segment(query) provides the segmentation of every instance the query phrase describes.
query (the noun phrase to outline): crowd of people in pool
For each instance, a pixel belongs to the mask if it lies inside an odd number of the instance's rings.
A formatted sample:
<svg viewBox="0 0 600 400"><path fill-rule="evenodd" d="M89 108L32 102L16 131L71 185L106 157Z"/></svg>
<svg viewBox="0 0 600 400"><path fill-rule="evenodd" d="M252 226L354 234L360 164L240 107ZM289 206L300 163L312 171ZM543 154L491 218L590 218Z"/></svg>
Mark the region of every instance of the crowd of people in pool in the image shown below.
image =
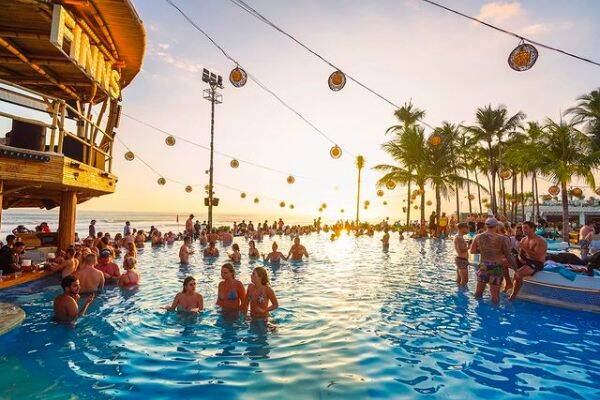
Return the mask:
<svg viewBox="0 0 600 400"><path fill-rule="evenodd" d="M54 308L56 319L63 322L72 321L84 314L97 293L108 283L130 288L140 284L140 275L136 269L138 250L149 242L151 246L171 245L178 241L183 241L179 251L179 262L187 265L194 254L194 241L199 241L204 259L219 257L219 244L225 248L231 246L231 252L227 254L228 262L221 267L222 281L219 285L217 305L225 309L233 309L247 313L249 308L251 316L264 317L278 306L277 298L269 283L268 271L262 266L254 267L247 289L236 277L234 266L241 264L242 254L234 238L243 238L248 241L249 248L247 256L249 260L262 260L265 264L276 265L284 261L299 261L308 256L307 250L300 242L300 236L316 232L331 232L330 240L335 240L343 234L374 236L375 232L382 232L381 242L384 252L390 248L390 232L399 232L399 240L404 240L406 233L415 238L429 237L446 238L455 232L453 242L455 251L456 283L464 287L469 281L469 255L479 255L475 262L477 282L474 296L480 298L488 287L492 302L498 303L501 291L507 293L511 301L518 295L524 279L543 269L548 245L544 237L551 237L556 229L528 221L514 225L504 219L472 214L464 222L456 223L454 216L449 218L443 213L438 217L432 216L425 232L422 225L409 227L397 224L391 225L385 220L375 224L340 221L333 224L322 224L320 217L308 225L286 225L283 220L255 224L251 221L234 222L232 227L211 228L204 222L194 221L193 214L187 219L184 232L178 233L168 232L163 234L153 226L148 232L134 229L127 220L122 232L113 237L108 233L96 232L96 220L91 221L87 237L81 241L76 235L76 242L63 252L59 252L47 267L53 271L61 274L63 293L55 299ZM167 309L194 312L204 308L202 296L195 291L195 278L187 277L181 290ZM14 235L8 235L7 244L0 248L0 266L5 273L19 269L19 258L26 246ZM277 242L273 242L271 252L262 255L254 244L274 235L284 235L293 238L293 243L286 255L280 251ZM590 238L595 231L592 225L584 225L580 230L582 255L586 258ZM77 305L81 292L90 294L81 308ZM113 261L119 257L123 258L121 268ZM48 224L42 224L44 230L49 230ZM511 268L515 271L512 278L509 272Z"/></svg>

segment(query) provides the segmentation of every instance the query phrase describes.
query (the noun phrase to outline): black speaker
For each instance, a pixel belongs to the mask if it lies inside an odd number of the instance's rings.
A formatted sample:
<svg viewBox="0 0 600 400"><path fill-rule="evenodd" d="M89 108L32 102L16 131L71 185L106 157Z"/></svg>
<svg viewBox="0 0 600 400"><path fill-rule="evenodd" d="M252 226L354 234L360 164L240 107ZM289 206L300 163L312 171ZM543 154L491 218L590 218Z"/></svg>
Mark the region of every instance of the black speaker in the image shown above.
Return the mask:
<svg viewBox="0 0 600 400"><path fill-rule="evenodd" d="M12 122L12 129L10 133L8 145L14 147L25 149L40 151L45 151L45 144L46 128L43 126L13 119Z"/></svg>

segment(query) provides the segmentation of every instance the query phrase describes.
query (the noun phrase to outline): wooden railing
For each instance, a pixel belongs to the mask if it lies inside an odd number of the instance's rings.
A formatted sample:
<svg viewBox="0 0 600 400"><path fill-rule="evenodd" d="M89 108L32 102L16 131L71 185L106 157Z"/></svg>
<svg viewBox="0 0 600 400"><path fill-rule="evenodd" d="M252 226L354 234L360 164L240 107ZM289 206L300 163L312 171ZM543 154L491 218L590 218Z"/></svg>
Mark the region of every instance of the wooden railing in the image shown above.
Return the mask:
<svg viewBox="0 0 600 400"><path fill-rule="evenodd" d="M100 126L100 117L96 123L91 119L92 115L89 108L87 116L69 104L65 100L42 95L24 87L0 79L0 84L16 88L29 94L25 94L5 87L0 87L0 101L11 103L18 106L46 113L51 117L51 124L35 120L39 125L48 127L50 131L50 138L46 141L47 151L65 155L65 139L68 138L82 145L81 162L111 174L113 157L112 152L115 137ZM73 120L76 124L77 129L75 133L71 132L66 125L67 120ZM24 120L20 116L2 112L0 115L8 118ZM106 102L102 107L100 114L104 114L106 107Z"/></svg>

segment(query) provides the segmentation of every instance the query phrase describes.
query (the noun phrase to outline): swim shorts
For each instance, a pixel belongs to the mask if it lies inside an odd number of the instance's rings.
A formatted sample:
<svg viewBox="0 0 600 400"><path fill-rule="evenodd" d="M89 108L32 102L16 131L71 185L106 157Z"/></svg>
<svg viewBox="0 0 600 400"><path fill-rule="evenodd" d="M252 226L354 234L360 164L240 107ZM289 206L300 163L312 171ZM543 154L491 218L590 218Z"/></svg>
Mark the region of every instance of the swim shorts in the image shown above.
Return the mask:
<svg viewBox="0 0 600 400"><path fill-rule="evenodd" d="M464 258L460 257L455 257L455 264L458 269L467 269L469 264L468 260Z"/></svg>
<svg viewBox="0 0 600 400"><path fill-rule="evenodd" d="M492 285L500 286L503 278L502 265L490 262L482 261L478 266L477 274L478 282L486 283Z"/></svg>

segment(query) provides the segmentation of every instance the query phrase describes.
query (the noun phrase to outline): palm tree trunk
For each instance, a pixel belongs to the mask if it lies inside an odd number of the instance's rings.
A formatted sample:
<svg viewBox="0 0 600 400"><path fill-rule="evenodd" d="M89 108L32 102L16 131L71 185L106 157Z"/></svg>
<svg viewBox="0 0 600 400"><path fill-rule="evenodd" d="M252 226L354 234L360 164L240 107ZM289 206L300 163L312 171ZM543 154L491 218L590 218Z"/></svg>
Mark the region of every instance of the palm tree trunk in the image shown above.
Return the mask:
<svg viewBox="0 0 600 400"><path fill-rule="evenodd" d="M426 225L425 216L425 190L424 185L420 185L419 187L422 193L421 196L421 204L420 208L421 220L421 231L423 232L424 225Z"/></svg>
<svg viewBox="0 0 600 400"><path fill-rule="evenodd" d="M410 225L410 221L411 205L411 182L409 179L408 184L407 204L407 208L406 225L408 226Z"/></svg>
<svg viewBox="0 0 600 400"><path fill-rule="evenodd" d="M517 196L517 175L516 171L513 171L512 178L511 192L512 190L511 198L512 196L511 203L511 222L515 223L516 219L517 209L517 202L516 204Z"/></svg>
<svg viewBox="0 0 600 400"><path fill-rule="evenodd" d="M470 188L469 177L469 173L468 169L465 169L467 181L467 196L468 200L469 214L472 214L472 204Z"/></svg>
<svg viewBox="0 0 600 400"><path fill-rule="evenodd" d="M457 182L455 186L456 202L456 211L457 221L460 222L460 192L458 183Z"/></svg>
<svg viewBox="0 0 600 400"><path fill-rule="evenodd" d="M498 210L498 206L496 190L496 177L497 175L495 169L491 171L491 200L492 212L495 216L496 215Z"/></svg>
<svg viewBox="0 0 600 400"><path fill-rule="evenodd" d="M502 208L502 212L506 217L506 200L505 183L503 179L498 175L499 179L500 186L501 202Z"/></svg>
<svg viewBox="0 0 600 400"><path fill-rule="evenodd" d="M537 198L535 184L536 175L534 170L532 173L532 180L531 185L533 197L532 208L532 218L535 223L538 221L536 208L537 202Z"/></svg>
<svg viewBox="0 0 600 400"><path fill-rule="evenodd" d="M539 190L538 188L537 175L535 171L534 172L535 194L535 201L536 207L535 218L536 222L539 220L540 216Z"/></svg>
<svg viewBox="0 0 600 400"><path fill-rule="evenodd" d="M441 197L440 190L438 185L435 186L436 207L436 214L438 218L438 222L441 214ZM439 235L439 222L437 225L436 231L436 235L440 236Z"/></svg>
<svg viewBox="0 0 600 400"><path fill-rule="evenodd" d="M522 171L520 179L521 203L521 215L523 223L526 220L525 215L525 204L524 185L524 174Z"/></svg>
<svg viewBox="0 0 600 400"><path fill-rule="evenodd" d="M356 213L356 223L358 226L359 222L359 218L360 200L361 180L361 170L359 167L358 172L358 181L357 186L358 184L357 194Z"/></svg>
<svg viewBox="0 0 600 400"><path fill-rule="evenodd" d="M563 225L562 229L563 235L563 241L569 243L569 219L568 200L567 187L565 182L561 182L561 190L562 206L562 210L563 216L562 214Z"/></svg>
<svg viewBox="0 0 600 400"><path fill-rule="evenodd" d="M478 173L476 169L475 172L475 180L477 185L478 197L479 209L479 213L482 214L482 207L481 194L481 190L478 178Z"/></svg>

